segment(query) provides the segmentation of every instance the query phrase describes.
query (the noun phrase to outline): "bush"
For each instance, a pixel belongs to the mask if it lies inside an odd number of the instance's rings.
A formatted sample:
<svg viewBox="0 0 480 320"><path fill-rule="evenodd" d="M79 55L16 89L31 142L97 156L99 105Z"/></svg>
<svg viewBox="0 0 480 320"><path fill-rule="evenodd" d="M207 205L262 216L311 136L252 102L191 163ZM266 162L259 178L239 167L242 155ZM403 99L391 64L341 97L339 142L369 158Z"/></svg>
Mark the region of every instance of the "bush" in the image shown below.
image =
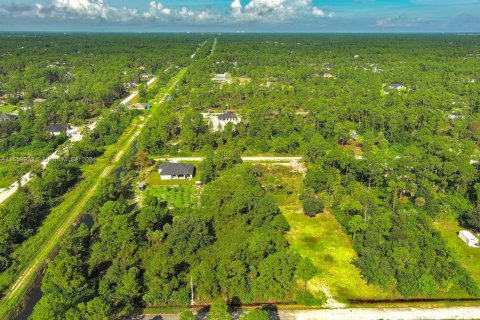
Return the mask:
<svg viewBox="0 0 480 320"><path fill-rule="evenodd" d="M324 208L324 204L322 199L321 198L317 198L314 196L309 195L304 197L302 201L303 203L303 209L304 213L311 217L315 217L318 213L323 212Z"/></svg>
<svg viewBox="0 0 480 320"><path fill-rule="evenodd" d="M245 314L243 314L240 318L240 320L269 320L269 315L267 311L257 309Z"/></svg>
<svg viewBox="0 0 480 320"><path fill-rule="evenodd" d="M298 305L311 306L319 306L323 304L326 300L325 298L319 299L314 297L310 292L306 291L302 291L297 294L297 297L296 301Z"/></svg>
<svg viewBox="0 0 480 320"><path fill-rule="evenodd" d="M185 311L181 313L179 317L179 320L196 320L196 316L190 311Z"/></svg>

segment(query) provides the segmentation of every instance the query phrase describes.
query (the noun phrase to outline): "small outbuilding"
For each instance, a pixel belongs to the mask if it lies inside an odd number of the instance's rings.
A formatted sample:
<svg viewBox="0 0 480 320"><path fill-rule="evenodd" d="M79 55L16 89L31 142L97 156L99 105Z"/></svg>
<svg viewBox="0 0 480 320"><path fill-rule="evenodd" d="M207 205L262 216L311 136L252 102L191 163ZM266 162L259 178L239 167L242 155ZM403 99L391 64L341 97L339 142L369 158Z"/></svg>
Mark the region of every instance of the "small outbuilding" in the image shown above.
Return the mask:
<svg viewBox="0 0 480 320"><path fill-rule="evenodd" d="M144 191L146 188L146 184L143 182L138 182L138 185L137 183L139 191Z"/></svg>
<svg viewBox="0 0 480 320"><path fill-rule="evenodd" d="M63 133L67 133L68 136L69 134L69 133L72 129L72 127L68 125L64 124L49 124L45 130L52 135L55 136L59 135Z"/></svg>
<svg viewBox="0 0 480 320"><path fill-rule="evenodd" d="M130 109L143 110L146 108L146 104L144 103L136 103L129 106Z"/></svg>
<svg viewBox="0 0 480 320"><path fill-rule="evenodd" d="M230 83L231 81L228 77L227 73L220 73L222 74L217 74L211 79L213 82L220 83Z"/></svg>
<svg viewBox="0 0 480 320"><path fill-rule="evenodd" d="M195 167L190 164L184 164L168 162L164 162L158 166L158 170L161 180L190 180L194 177L195 173Z"/></svg>
<svg viewBox="0 0 480 320"><path fill-rule="evenodd" d="M10 121L18 119L17 118L17 116L15 115L3 113L1 113L0 116L0 122L6 121Z"/></svg>
<svg viewBox="0 0 480 320"><path fill-rule="evenodd" d="M463 230L458 233L459 238L464 242L471 247L478 247L479 242L478 238L473 235L470 231L466 230Z"/></svg>

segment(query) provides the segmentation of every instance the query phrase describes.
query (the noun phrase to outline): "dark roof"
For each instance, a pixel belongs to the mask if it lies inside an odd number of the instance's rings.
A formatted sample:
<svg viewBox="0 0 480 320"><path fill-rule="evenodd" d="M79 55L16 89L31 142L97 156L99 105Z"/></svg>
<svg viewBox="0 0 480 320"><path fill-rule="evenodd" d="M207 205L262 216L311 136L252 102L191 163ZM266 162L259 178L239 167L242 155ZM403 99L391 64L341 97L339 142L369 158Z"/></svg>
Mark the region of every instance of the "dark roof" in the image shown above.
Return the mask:
<svg viewBox="0 0 480 320"><path fill-rule="evenodd" d="M49 124L45 130L48 132L65 132L71 128L69 125L61 124Z"/></svg>
<svg viewBox="0 0 480 320"><path fill-rule="evenodd" d="M174 176L183 175L189 175L193 176L195 167L193 165L189 164L182 164L178 163L164 162L159 165L157 169L161 170L161 175L176 175Z"/></svg>
<svg viewBox="0 0 480 320"><path fill-rule="evenodd" d="M18 117L17 116L9 114L3 113L1 113L0 116L0 120L4 121L9 120L14 120Z"/></svg>
<svg viewBox="0 0 480 320"><path fill-rule="evenodd" d="M222 114L218 115L218 119L221 120L236 119L237 117L235 113L233 112L227 111L229 112L226 112Z"/></svg>

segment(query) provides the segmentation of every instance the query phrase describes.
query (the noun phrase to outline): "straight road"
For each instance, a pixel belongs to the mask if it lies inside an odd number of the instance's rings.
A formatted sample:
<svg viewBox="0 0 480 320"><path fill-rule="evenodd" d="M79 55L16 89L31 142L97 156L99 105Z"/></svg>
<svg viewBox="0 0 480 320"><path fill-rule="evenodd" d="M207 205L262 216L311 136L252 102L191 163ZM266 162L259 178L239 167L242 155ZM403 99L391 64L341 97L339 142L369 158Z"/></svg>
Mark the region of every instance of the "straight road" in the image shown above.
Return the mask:
<svg viewBox="0 0 480 320"><path fill-rule="evenodd" d="M92 177L90 180L85 180L77 188L88 187L83 195L79 198L74 199L65 212L65 217L61 225L58 226L45 243L39 245L38 251L32 259L24 269L20 271L18 277L11 287L6 291L0 301L0 319L10 319L12 315L15 311L27 289L40 271L57 246L59 242L66 233L78 218L84 211L89 201L94 195L105 178L112 173L115 167L119 162L128 150L131 150L135 140L151 118L151 114L143 120L140 124L132 124L127 130L131 131L127 139L122 143L118 143L118 151L112 159L108 163L100 175ZM164 101L167 95L171 93L188 69L188 67L179 72L172 80L172 84L166 90L160 101Z"/></svg>
<svg viewBox="0 0 480 320"><path fill-rule="evenodd" d="M480 307L453 307L449 308L361 308L339 309L303 310L279 310L270 312L270 319L275 320L344 320L348 319L363 320L433 320L461 319L468 320L480 318ZM178 320L179 314L171 315L173 314L151 315L150 314L131 319L154 320L158 319L167 320ZM203 315L198 319L204 319Z"/></svg>
<svg viewBox="0 0 480 320"><path fill-rule="evenodd" d="M20 178L20 180L13 183L8 187L4 189L0 189L0 205L10 198L14 194L18 191L19 187L27 184L36 176L29 172ZM46 158L41 162L42 168L45 169L48 163L52 160L60 158L59 153L59 149ZM75 132L69 139L70 145L83 139L83 135L79 132ZM136 91L120 103L125 105L134 98L138 95L138 91ZM147 82L147 86L150 87L157 79L156 77ZM95 129L96 121L88 126L90 130Z"/></svg>
<svg viewBox="0 0 480 320"><path fill-rule="evenodd" d="M254 156L246 156L242 157L242 161L247 162L286 162L297 161L301 161L304 159L301 157L274 157ZM166 157L157 157L152 160L159 161L167 161L176 163L179 162L192 161L199 162L203 160L203 157L170 157L172 158Z"/></svg>
<svg viewBox="0 0 480 320"><path fill-rule="evenodd" d="M130 95L121 102L120 104L126 105L131 101L139 94L138 90L131 93L133 94ZM150 87L157 79L157 77L155 77L151 79L147 82L147 87Z"/></svg>

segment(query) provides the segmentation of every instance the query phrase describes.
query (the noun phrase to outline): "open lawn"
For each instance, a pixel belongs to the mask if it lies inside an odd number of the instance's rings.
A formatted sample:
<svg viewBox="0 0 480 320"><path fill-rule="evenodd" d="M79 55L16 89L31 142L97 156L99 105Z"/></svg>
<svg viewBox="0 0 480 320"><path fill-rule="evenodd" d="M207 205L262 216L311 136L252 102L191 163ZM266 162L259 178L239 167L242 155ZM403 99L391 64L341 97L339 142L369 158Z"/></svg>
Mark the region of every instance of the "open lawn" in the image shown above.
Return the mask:
<svg viewBox="0 0 480 320"><path fill-rule="evenodd" d="M476 282L480 285L480 248L474 248L470 247L463 242L457 235L459 231L465 228L460 227L458 223L455 219L446 220L438 221L434 223L435 227L439 230L441 234L443 239L447 242L448 246L453 249L457 256L458 260L461 264L471 275Z"/></svg>
<svg viewBox="0 0 480 320"><path fill-rule="evenodd" d="M161 201L165 201L170 206L180 208L184 208L191 207L195 202L197 198L197 191L194 186L188 185L181 185L173 187L167 186L148 186L145 192L145 195L151 196L155 197Z"/></svg>
<svg viewBox="0 0 480 320"><path fill-rule="evenodd" d="M13 111L15 107L16 106L10 105L6 104L8 105L2 106L0 106L0 113L9 113L13 112Z"/></svg>
<svg viewBox="0 0 480 320"><path fill-rule="evenodd" d="M290 167L274 165L255 165L256 170L263 173L261 180L265 187L276 201L291 227L287 235L287 239L291 245L301 256L310 258L320 271L319 275L311 280L309 284L312 292L318 292L322 286L326 286L336 300L343 302L350 300L388 299L399 298L395 294L385 291L378 287L369 285L361 277L359 270L352 264L355 254L349 237L343 233L340 225L332 214L326 212L314 218L310 218L302 213L302 208L299 196L303 179L303 175L299 173L292 173Z"/></svg>

